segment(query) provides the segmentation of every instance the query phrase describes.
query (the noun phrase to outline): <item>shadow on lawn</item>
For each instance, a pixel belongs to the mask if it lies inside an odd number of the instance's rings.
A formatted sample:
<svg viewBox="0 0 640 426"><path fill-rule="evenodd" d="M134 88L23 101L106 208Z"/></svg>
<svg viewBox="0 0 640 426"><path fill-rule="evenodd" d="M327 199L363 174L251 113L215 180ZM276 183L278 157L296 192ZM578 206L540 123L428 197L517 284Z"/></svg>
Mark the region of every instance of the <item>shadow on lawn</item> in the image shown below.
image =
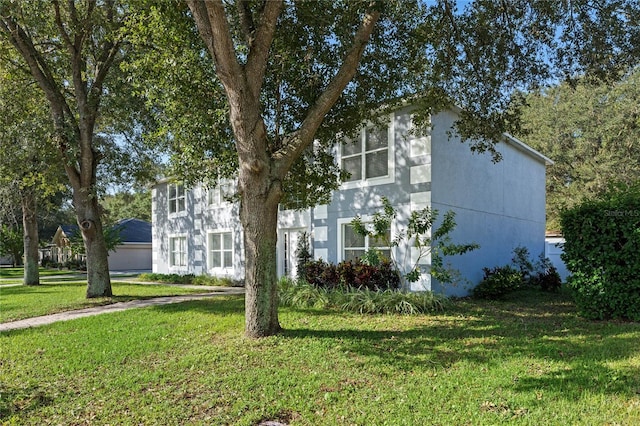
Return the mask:
<svg viewBox="0 0 640 426"><path fill-rule="evenodd" d="M392 369L408 372L418 369L450 369L458 363L473 363L479 369L501 370L502 364L521 359L526 374L512 378L512 386L517 391L533 392L543 390L578 398L583 391L606 394L619 394L631 397L640 395L640 367L612 368L609 364L638 355L640 324L607 322L592 322L577 317L572 304L564 297L544 300L510 300L503 302L458 301L450 312L429 318L428 324L405 330L325 330L306 328L286 330L283 334L288 339L328 339L367 362L382 363Z"/></svg>
<svg viewBox="0 0 640 426"><path fill-rule="evenodd" d="M6 419L12 415L28 412L52 404L55 399L51 396L47 395L40 387L36 385L20 388L8 388L0 382L0 419Z"/></svg>
<svg viewBox="0 0 640 426"><path fill-rule="evenodd" d="M216 296L203 299L187 301L173 304L161 305L152 307L152 309L167 313L178 313L186 311L193 311L207 314L222 315L244 315L244 297L240 295L226 295L224 296Z"/></svg>

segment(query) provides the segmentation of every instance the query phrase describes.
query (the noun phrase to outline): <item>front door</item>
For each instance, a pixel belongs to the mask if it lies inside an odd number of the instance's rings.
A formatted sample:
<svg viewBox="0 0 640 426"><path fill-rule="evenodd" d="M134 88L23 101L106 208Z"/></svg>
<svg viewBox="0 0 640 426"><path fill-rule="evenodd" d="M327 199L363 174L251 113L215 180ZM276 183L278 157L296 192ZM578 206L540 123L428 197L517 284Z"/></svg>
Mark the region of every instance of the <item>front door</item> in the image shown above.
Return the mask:
<svg viewBox="0 0 640 426"><path fill-rule="evenodd" d="M292 278L296 278L297 272L297 266L296 251L299 238L305 233L306 229L304 228L292 228L288 229L280 229L278 248L278 276L288 276Z"/></svg>

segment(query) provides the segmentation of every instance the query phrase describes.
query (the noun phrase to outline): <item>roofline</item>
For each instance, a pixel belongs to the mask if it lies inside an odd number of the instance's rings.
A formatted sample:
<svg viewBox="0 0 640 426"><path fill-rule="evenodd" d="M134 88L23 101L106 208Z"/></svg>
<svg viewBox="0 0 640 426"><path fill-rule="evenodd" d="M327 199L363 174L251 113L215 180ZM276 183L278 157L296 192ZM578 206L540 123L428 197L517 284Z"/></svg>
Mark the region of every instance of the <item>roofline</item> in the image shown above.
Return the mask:
<svg viewBox="0 0 640 426"><path fill-rule="evenodd" d="M518 139L511 135L507 133L503 133L505 140L517 149L544 163L545 165L549 166L554 164L554 161L544 155Z"/></svg>

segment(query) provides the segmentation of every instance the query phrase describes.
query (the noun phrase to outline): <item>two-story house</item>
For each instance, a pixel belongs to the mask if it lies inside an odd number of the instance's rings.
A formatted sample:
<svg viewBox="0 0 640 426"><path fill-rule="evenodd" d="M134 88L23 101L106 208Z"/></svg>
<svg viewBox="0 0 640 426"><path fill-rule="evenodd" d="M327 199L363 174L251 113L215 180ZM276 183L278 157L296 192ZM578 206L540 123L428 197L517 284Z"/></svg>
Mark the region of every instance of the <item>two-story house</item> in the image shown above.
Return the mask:
<svg viewBox="0 0 640 426"><path fill-rule="evenodd" d="M514 247L525 246L535 255L544 251L545 223L545 169L552 161L513 137L505 134L497 146L503 160L493 164L490 154L474 154L465 143L449 134L458 113L454 111L439 112L431 117L431 130L427 136L415 136L412 131L411 108L405 107L390 114L387 128L364 127L357 141L337 147L337 162L352 175L333 195L330 203L302 211L282 210L279 215L278 232L278 274L296 275L295 251L298 238L304 233L310 236L310 244L315 258L335 263L362 255L374 243L354 234L349 223L358 214L365 220L381 208L381 197L387 197L399 213L390 230L391 237L406 227L411 211L429 206L440 211L440 217L449 209L456 213L457 228L452 235L456 243L479 243L479 250L447 259L473 286L482 278L482 268L510 263ZM161 273L187 273L229 276L239 279L243 277L243 232L238 216L238 205L225 201L225 193L233 190L233 185L223 185L209 191L200 186L186 191L182 185L166 181L158 182L153 189L153 271ZM440 286L426 271L420 281L412 284L412 290L431 290L453 295L465 295L470 288L462 286ZM395 247L395 258L413 265L416 255L410 245ZM421 259L427 272L430 258Z"/></svg>

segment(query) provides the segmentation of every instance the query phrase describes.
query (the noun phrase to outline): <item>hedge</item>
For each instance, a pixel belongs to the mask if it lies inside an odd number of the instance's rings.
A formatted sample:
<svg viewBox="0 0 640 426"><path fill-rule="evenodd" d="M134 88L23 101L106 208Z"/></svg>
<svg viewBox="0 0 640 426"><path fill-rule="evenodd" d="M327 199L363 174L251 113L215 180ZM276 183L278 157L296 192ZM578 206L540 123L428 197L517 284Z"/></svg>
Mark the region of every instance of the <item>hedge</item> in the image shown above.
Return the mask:
<svg viewBox="0 0 640 426"><path fill-rule="evenodd" d="M616 318L640 321L640 186L613 188L597 200L587 200L576 206L561 213L561 221L562 231L565 239L563 259L572 275L568 278L568 286L573 290L576 304L582 316L592 319L607 319Z"/></svg>

